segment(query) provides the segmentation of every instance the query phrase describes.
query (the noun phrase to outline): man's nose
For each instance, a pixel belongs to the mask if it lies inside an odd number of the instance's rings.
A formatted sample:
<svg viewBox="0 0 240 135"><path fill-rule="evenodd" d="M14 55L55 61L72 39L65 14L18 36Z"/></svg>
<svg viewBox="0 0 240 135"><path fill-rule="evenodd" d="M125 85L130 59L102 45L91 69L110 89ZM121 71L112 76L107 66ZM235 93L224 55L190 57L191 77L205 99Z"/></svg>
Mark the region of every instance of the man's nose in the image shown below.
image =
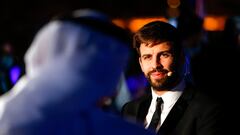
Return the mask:
<svg viewBox="0 0 240 135"><path fill-rule="evenodd" d="M163 67L161 63L160 59L156 58L154 60L153 58L152 64L152 68L155 69L162 68Z"/></svg>

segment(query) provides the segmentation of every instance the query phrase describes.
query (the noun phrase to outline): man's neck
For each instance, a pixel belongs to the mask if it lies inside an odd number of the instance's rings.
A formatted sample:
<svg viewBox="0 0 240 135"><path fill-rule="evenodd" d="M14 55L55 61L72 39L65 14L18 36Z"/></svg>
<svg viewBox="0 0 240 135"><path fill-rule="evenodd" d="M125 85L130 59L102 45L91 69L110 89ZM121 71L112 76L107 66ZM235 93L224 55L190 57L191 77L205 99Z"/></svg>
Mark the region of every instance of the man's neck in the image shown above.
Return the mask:
<svg viewBox="0 0 240 135"><path fill-rule="evenodd" d="M153 90L154 92L155 93L160 96L169 91L170 90Z"/></svg>

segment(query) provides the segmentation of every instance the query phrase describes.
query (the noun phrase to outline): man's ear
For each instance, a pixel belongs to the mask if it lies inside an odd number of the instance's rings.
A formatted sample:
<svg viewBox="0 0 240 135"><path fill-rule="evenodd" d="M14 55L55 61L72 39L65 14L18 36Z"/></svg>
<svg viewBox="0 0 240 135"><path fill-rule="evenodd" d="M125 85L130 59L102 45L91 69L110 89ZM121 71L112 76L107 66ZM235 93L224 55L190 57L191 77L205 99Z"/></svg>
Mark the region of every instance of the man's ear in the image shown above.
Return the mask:
<svg viewBox="0 0 240 135"><path fill-rule="evenodd" d="M140 56L139 58L139 62L142 72L143 70L142 65L142 61Z"/></svg>
<svg viewBox="0 0 240 135"><path fill-rule="evenodd" d="M179 56L179 58L177 59L179 59L177 63L177 67L180 69L178 69L182 75L184 75L189 72L190 69L188 68L190 68L188 64L189 64L189 58L188 60L187 55L186 57L183 51Z"/></svg>
<svg viewBox="0 0 240 135"><path fill-rule="evenodd" d="M182 52L179 54L174 56L174 61L172 66L171 67L172 70L176 72L177 70L178 72L182 70L182 67L184 67L185 60L185 56L183 52Z"/></svg>
<svg viewBox="0 0 240 135"><path fill-rule="evenodd" d="M175 53L174 57L176 58L174 58L175 64L179 65L183 65L185 62L185 55L184 51L181 51L181 52L177 54Z"/></svg>

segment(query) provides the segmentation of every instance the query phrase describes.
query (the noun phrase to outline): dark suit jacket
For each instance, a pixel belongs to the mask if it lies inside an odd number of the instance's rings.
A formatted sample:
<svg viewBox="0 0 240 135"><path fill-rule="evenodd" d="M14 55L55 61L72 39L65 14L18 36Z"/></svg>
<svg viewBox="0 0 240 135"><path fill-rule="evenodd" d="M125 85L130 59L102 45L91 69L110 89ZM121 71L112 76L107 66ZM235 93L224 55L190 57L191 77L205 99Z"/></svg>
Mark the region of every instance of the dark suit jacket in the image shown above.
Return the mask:
<svg viewBox="0 0 240 135"><path fill-rule="evenodd" d="M223 119L223 114L221 105L202 93L196 90L191 86L187 86L183 93L178 100L171 110L168 115L158 132L159 135L217 135L224 134L223 130L224 129L220 126L225 124L221 123ZM138 99L129 102L124 105L122 109L122 115L128 120L134 121L134 122L143 124L149 108L152 98L151 94L146 94L146 95Z"/></svg>

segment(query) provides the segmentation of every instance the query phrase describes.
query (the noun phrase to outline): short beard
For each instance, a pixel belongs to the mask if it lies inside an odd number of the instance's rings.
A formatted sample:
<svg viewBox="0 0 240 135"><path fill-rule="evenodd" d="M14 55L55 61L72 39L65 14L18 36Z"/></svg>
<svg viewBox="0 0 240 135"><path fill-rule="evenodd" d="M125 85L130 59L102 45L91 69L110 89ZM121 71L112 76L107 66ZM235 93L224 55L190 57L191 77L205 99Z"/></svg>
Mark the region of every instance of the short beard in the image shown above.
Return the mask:
<svg viewBox="0 0 240 135"><path fill-rule="evenodd" d="M154 82L152 81L150 77L150 73L149 73L146 75L145 76L153 89L158 91L167 90L174 88L177 84L178 82L178 78L177 74L173 74L172 76L167 76L161 79L157 80Z"/></svg>

